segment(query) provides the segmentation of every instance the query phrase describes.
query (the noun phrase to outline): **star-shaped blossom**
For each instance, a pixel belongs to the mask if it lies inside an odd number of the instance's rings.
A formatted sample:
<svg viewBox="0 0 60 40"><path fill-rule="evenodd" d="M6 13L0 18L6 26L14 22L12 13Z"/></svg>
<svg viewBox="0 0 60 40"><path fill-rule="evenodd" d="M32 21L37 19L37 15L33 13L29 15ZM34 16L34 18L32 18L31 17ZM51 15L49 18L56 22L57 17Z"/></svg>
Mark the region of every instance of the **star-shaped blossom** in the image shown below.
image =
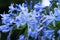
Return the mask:
<svg viewBox="0 0 60 40"><path fill-rule="evenodd" d="M17 16L14 23L16 23L18 29L20 27L18 26L25 25L27 23L28 19L28 14L25 14L21 12L19 15L20 16Z"/></svg>
<svg viewBox="0 0 60 40"><path fill-rule="evenodd" d="M60 31L59 29L57 33L59 34L60 37Z"/></svg>
<svg viewBox="0 0 60 40"><path fill-rule="evenodd" d="M14 21L14 19L10 17L10 14L3 14L1 15L2 17L2 23L4 24L8 24L8 25L13 23Z"/></svg>
<svg viewBox="0 0 60 40"><path fill-rule="evenodd" d="M8 25L4 25L0 26L0 31L5 32L3 33L8 32L11 30L11 27Z"/></svg>
<svg viewBox="0 0 60 40"><path fill-rule="evenodd" d="M44 31L44 33L43 33L45 37L46 37L50 39L51 38L53 37L54 31L55 30L46 30L48 31ZM48 37L48 36L49 36L50 37Z"/></svg>
<svg viewBox="0 0 60 40"><path fill-rule="evenodd" d="M24 40L24 35L22 34L20 35L18 40Z"/></svg>
<svg viewBox="0 0 60 40"><path fill-rule="evenodd" d="M60 21L60 8L54 8L54 15L56 19L56 21Z"/></svg>
<svg viewBox="0 0 60 40"><path fill-rule="evenodd" d="M53 13L52 14L52 10L49 15L46 15L44 16L46 19L42 21L42 23L48 25L52 22L54 27L55 25L55 17Z"/></svg>
<svg viewBox="0 0 60 40"><path fill-rule="evenodd" d="M47 6L43 6L40 2L36 4L35 3L34 7L36 11L40 11L40 13L43 9L44 8Z"/></svg>
<svg viewBox="0 0 60 40"><path fill-rule="evenodd" d="M17 9L14 8L14 4L11 4L9 7L9 11L7 12L11 12Z"/></svg>

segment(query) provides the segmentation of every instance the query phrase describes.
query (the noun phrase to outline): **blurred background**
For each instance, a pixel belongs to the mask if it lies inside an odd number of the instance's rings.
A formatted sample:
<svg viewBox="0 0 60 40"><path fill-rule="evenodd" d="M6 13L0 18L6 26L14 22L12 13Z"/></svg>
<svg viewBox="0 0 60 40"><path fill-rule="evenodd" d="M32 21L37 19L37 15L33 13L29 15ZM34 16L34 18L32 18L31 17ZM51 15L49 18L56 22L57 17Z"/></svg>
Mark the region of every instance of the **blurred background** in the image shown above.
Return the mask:
<svg viewBox="0 0 60 40"><path fill-rule="evenodd" d="M24 2L24 0L0 0L0 14L2 14L5 10L6 14L8 12L8 8L11 3L19 3L17 4L21 3L20 4Z"/></svg>

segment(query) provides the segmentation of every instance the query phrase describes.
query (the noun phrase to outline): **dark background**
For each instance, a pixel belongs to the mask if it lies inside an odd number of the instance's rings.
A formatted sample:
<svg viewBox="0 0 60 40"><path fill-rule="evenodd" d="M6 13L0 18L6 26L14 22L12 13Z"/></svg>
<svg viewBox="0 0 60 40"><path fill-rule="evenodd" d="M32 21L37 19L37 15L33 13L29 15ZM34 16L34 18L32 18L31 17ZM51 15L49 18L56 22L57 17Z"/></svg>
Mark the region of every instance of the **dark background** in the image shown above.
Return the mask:
<svg viewBox="0 0 60 40"><path fill-rule="evenodd" d="M9 9L10 8L8 8L11 3L14 3L21 4L25 1L23 0L0 0L0 14L1 14L5 11L7 13Z"/></svg>

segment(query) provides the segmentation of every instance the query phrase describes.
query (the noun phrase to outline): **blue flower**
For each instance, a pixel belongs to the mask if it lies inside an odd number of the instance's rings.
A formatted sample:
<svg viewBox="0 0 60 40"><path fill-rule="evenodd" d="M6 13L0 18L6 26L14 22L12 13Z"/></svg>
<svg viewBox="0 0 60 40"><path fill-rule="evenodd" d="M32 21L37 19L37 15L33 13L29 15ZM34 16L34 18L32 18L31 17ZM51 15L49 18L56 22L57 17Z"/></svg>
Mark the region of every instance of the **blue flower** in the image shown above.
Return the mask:
<svg viewBox="0 0 60 40"><path fill-rule="evenodd" d="M23 13L24 14L20 13L19 16L16 17L15 22L17 26L18 29L21 25L25 25L27 22L28 15L27 17L28 13L27 15Z"/></svg>
<svg viewBox="0 0 60 40"><path fill-rule="evenodd" d="M17 9L14 8L14 4L11 4L9 7L9 11L7 12L12 12Z"/></svg>
<svg viewBox="0 0 60 40"><path fill-rule="evenodd" d="M8 32L11 30L11 27L8 25L4 25L0 26L0 31L5 32L3 33Z"/></svg>
<svg viewBox="0 0 60 40"><path fill-rule="evenodd" d="M28 25L30 27L33 29L40 27L39 26L38 20L35 18L35 15L31 14L31 17L29 18Z"/></svg>
<svg viewBox="0 0 60 40"><path fill-rule="evenodd" d="M15 17L17 16L17 12L16 14L12 13L9 13L10 17L14 18Z"/></svg>
<svg viewBox="0 0 60 40"><path fill-rule="evenodd" d="M32 1L30 1L30 9L32 9Z"/></svg>
<svg viewBox="0 0 60 40"><path fill-rule="evenodd" d="M45 18L42 22L43 24L48 25L51 23L53 23L53 26L55 26L55 17L53 13L52 14L52 10L49 14L50 15L46 15L44 16Z"/></svg>
<svg viewBox="0 0 60 40"><path fill-rule="evenodd" d="M34 9L37 11L40 11L40 13L43 9L44 8L47 6L44 6L40 3L38 3L34 5Z"/></svg>
<svg viewBox="0 0 60 40"><path fill-rule="evenodd" d="M5 12L2 14L0 14L3 18L9 17L10 15L9 14L5 14Z"/></svg>
<svg viewBox="0 0 60 40"><path fill-rule="evenodd" d="M43 37L46 37L50 39L53 37L54 31L55 30L46 30L48 31L44 31L43 35L45 36Z"/></svg>
<svg viewBox="0 0 60 40"><path fill-rule="evenodd" d="M20 35L18 40L24 40L24 35L22 34Z"/></svg>
<svg viewBox="0 0 60 40"><path fill-rule="evenodd" d="M8 25L13 23L14 21L15 20L9 17L5 17L3 18L2 19L2 23L4 24L8 24Z"/></svg>
<svg viewBox="0 0 60 40"><path fill-rule="evenodd" d="M14 20L14 19L10 17L10 14L1 14L2 18L2 23L5 24L12 24Z"/></svg>
<svg viewBox="0 0 60 40"><path fill-rule="evenodd" d="M59 34L60 37L60 31L59 29L57 33Z"/></svg>
<svg viewBox="0 0 60 40"><path fill-rule="evenodd" d="M60 28L57 32L58 36L58 40L60 39Z"/></svg>
<svg viewBox="0 0 60 40"><path fill-rule="evenodd" d="M19 28L21 22L21 18L20 20L19 16L17 16L14 22L15 24L16 22L17 28Z"/></svg>
<svg viewBox="0 0 60 40"><path fill-rule="evenodd" d="M36 39L38 35L39 34L35 31L32 31L30 27L28 30L28 36L32 36L31 37Z"/></svg>
<svg viewBox="0 0 60 40"><path fill-rule="evenodd" d="M36 39L40 33L40 31L44 29L44 27L38 27L40 28L37 27L33 29L30 27L28 27L28 36L29 36Z"/></svg>
<svg viewBox="0 0 60 40"><path fill-rule="evenodd" d="M52 11L49 12L49 15L45 15L41 13L45 7L46 8L48 6L50 7L50 4L52 4L50 3L50 0L42 0L42 3L38 3L34 5L34 8L33 8L34 10L31 10L31 12L29 12L29 9L28 10L27 3L24 3L21 5L21 4L16 4L16 7L14 7L14 4L12 4L9 7L10 10L8 11L10 14L0 14L2 16L2 22L4 25L0 26L0 31L5 33L5 32L9 32L9 35L7 36L7 40L9 40L10 39L10 35L11 35L12 29L14 28L10 26L8 26L12 24L13 25L13 23L15 23L14 26L16 25L18 29L20 26L25 26L27 24L28 27L28 30L27 31L28 31L28 37L30 37L31 36L32 38L37 39L38 36L40 36L41 33L42 32L43 35L41 36L41 40L45 40L45 38L48 38L48 39L54 39L53 35L54 36L54 30L50 30L50 27L48 26L50 23L53 23L53 26L55 26L55 21L60 21L60 12L59 12L60 11L60 8L56 8L54 9L54 13L52 13ZM25 40L25 36L23 34L19 35L19 39L18 40ZM32 1L30 1L30 8L32 8ZM18 12L15 14L13 13L15 9ZM59 35L60 36L60 30L58 30L58 32L57 32ZM18 13L18 15L17 14ZM48 29L49 29L49 30ZM9 31L10 31L10 32ZM44 38L44 39L43 39Z"/></svg>
<svg viewBox="0 0 60 40"><path fill-rule="evenodd" d="M60 9L58 8L54 8L54 15L56 19L54 20L59 21L60 21Z"/></svg>
<svg viewBox="0 0 60 40"><path fill-rule="evenodd" d="M16 9L17 11L21 11L21 10L20 6L22 5L18 4L20 5L16 4Z"/></svg>
<svg viewBox="0 0 60 40"><path fill-rule="evenodd" d="M23 6L27 7L28 6L28 2L26 1L25 0L25 5Z"/></svg>
<svg viewBox="0 0 60 40"><path fill-rule="evenodd" d="M19 4L19 6L17 3L15 8L14 5L15 4L11 4L9 7L9 11L7 11L11 13L15 10L17 11L21 11L26 10L27 6L27 4L25 3L21 4L23 5Z"/></svg>
<svg viewBox="0 0 60 40"><path fill-rule="evenodd" d="M21 11L25 11L28 10L27 7L24 6L27 4L23 3L22 5L19 5L19 9L20 7Z"/></svg>
<svg viewBox="0 0 60 40"><path fill-rule="evenodd" d="M47 18L41 22L44 23L42 24L48 25L54 20L51 20Z"/></svg>
<svg viewBox="0 0 60 40"><path fill-rule="evenodd" d="M28 23L28 26L34 29L37 28L38 25L36 21L32 20Z"/></svg>

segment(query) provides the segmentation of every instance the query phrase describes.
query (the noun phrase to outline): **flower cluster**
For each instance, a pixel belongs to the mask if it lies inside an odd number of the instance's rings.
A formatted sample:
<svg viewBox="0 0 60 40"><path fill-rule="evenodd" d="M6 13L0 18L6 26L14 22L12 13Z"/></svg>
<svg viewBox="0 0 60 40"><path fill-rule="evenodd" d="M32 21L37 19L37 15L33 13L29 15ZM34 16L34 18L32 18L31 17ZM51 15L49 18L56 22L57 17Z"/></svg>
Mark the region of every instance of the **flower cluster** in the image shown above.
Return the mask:
<svg viewBox="0 0 60 40"><path fill-rule="evenodd" d="M45 8L47 8L48 7L49 9L51 4L49 0L45 0L47 1L42 1L42 3L38 2L40 3L35 4L33 9L30 11L29 10L26 4L24 2L21 6L21 4L16 4L14 8L14 4L12 4L9 6L9 10L8 13L10 14L4 14L6 13L0 14L0 15L2 18L1 17L2 23L2 25L0 27L0 31L4 33L9 32L8 37L7 35L7 40L12 40L10 38L12 31L14 28L18 29L22 27L22 28L25 27L26 24L28 26L26 27L27 31L26 35L27 35L26 37L24 33L22 33L20 34L18 39L16 40L55 40L55 34L54 36L55 32L55 29L53 29L49 26L52 24L52 27L56 27L56 21L60 21L60 11L59 13L60 9L58 6L58 8L54 8L54 13L53 11L49 11L49 14L44 14L45 12ZM57 33L59 36L60 38L60 30L58 30ZM48 1L47 3L45 2ZM32 2L31 1L31 3L32 3ZM46 3L46 4L45 5L45 3ZM43 11L44 11L44 12L43 13ZM18 32L18 31L17 30L17 32ZM17 35L18 35L18 34L17 33Z"/></svg>

